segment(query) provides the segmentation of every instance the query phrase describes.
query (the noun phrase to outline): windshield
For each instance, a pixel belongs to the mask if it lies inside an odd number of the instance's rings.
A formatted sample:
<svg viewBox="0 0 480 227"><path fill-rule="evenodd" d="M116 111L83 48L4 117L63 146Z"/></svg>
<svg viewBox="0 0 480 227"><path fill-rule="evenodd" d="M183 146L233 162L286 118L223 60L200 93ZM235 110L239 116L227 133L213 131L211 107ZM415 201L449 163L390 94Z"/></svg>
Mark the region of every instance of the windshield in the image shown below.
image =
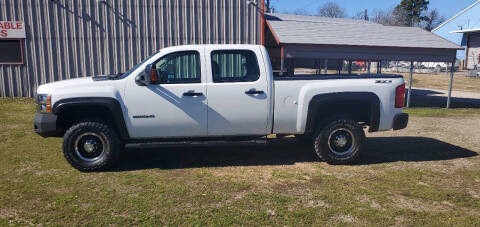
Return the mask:
<svg viewBox="0 0 480 227"><path fill-rule="evenodd" d="M128 77L129 75L144 63L150 59L151 58L159 52L157 52L153 54L145 59L141 62L136 65L121 76L121 79Z"/></svg>

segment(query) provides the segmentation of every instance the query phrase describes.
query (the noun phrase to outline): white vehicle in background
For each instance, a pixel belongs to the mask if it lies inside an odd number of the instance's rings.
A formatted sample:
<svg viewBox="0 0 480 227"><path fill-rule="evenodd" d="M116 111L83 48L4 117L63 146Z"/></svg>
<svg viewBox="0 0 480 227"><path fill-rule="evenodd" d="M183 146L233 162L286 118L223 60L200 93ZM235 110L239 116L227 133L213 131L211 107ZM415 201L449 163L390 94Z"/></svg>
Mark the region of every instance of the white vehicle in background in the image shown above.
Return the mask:
<svg viewBox="0 0 480 227"><path fill-rule="evenodd" d="M332 164L344 164L353 162L364 148L365 135L362 127L368 127L370 132L406 128L409 116L401 111L404 104L405 87L403 77L394 75L344 75L274 76L267 50L261 45L192 45L166 48L151 56L124 74L73 79L42 85L37 90L37 113L34 120L35 131L44 137L63 136L63 152L68 162L74 167L82 171L102 170L113 166L127 143L137 146L183 144L189 146L203 144L217 144L223 142L234 142L243 143L264 140L268 134L293 134L312 143L314 150L320 159Z"/></svg>

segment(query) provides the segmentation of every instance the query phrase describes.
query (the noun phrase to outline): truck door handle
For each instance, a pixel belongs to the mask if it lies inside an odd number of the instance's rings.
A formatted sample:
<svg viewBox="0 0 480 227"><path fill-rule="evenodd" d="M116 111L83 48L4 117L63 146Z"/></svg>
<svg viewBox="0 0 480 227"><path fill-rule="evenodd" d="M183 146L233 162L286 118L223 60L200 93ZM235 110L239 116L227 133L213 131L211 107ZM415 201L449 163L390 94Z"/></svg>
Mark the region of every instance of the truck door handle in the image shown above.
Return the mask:
<svg viewBox="0 0 480 227"><path fill-rule="evenodd" d="M260 91L254 90L247 90L249 91L245 91L245 94L251 95L260 94L264 94L264 91L258 90Z"/></svg>
<svg viewBox="0 0 480 227"><path fill-rule="evenodd" d="M184 91L183 96L188 96L192 97L199 96L203 96L203 93L201 92L196 93L198 92L185 92Z"/></svg>

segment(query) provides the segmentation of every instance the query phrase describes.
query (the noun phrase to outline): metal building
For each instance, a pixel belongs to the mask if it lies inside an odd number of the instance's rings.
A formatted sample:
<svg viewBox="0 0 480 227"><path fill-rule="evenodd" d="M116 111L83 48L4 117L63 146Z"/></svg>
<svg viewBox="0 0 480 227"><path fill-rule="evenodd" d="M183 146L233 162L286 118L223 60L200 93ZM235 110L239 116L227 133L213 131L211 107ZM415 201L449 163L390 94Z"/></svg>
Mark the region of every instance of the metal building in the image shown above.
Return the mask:
<svg viewBox="0 0 480 227"><path fill-rule="evenodd" d="M478 72L480 68L480 23L479 23L476 28L462 30L452 31L452 33L458 33L463 35L462 42L466 49L465 52L465 58L464 65L465 63L465 68L469 70L474 69Z"/></svg>
<svg viewBox="0 0 480 227"><path fill-rule="evenodd" d="M33 96L38 85L63 79L124 72L134 65L163 47L186 44L260 44L262 39L262 0L88 0L80 1L58 0L1 0L0 8L0 96Z"/></svg>
<svg viewBox="0 0 480 227"><path fill-rule="evenodd" d="M324 74L329 74L329 69L336 69L334 73L342 75L344 62L348 63L344 74L352 74L353 62L358 61L368 62L366 73L370 74L372 60L377 62L377 73L381 73L382 61L410 61L410 74L407 101L407 107L409 107L412 88L414 62L451 62L450 82L449 91L446 107L449 108L451 99L456 51L464 49L460 46L421 28L388 26L355 19L335 18L282 14L266 14L266 24L265 45L268 49L274 70L281 76L285 74L290 75L295 74L295 68L302 68L309 64Z"/></svg>
<svg viewBox="0 0 480 227"><path fill-rule="evenodd" d="M432 30L432 32L463 47L466 48L457 52L457 59L464 60L464 67L468 69L472 69L480 64L480 60L478 56L480 52L479 49L480 41L480 0L478 0L473 3L449 19Z"/></svg>

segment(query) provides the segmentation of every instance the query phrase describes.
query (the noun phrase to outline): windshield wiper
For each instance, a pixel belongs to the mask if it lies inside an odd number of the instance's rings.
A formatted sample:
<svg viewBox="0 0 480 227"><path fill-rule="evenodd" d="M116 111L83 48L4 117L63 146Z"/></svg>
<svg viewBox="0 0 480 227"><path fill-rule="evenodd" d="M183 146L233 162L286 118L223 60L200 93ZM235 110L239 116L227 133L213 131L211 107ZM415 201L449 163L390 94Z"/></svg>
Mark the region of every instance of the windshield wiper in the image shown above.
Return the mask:
<svg viewBox="0 0 480 227"><path fill-rule="evenodd" d="M108 76L110 80L115 80L122 76L123 74L124 73L120 73L116 74L113 74Z"/></svg>

